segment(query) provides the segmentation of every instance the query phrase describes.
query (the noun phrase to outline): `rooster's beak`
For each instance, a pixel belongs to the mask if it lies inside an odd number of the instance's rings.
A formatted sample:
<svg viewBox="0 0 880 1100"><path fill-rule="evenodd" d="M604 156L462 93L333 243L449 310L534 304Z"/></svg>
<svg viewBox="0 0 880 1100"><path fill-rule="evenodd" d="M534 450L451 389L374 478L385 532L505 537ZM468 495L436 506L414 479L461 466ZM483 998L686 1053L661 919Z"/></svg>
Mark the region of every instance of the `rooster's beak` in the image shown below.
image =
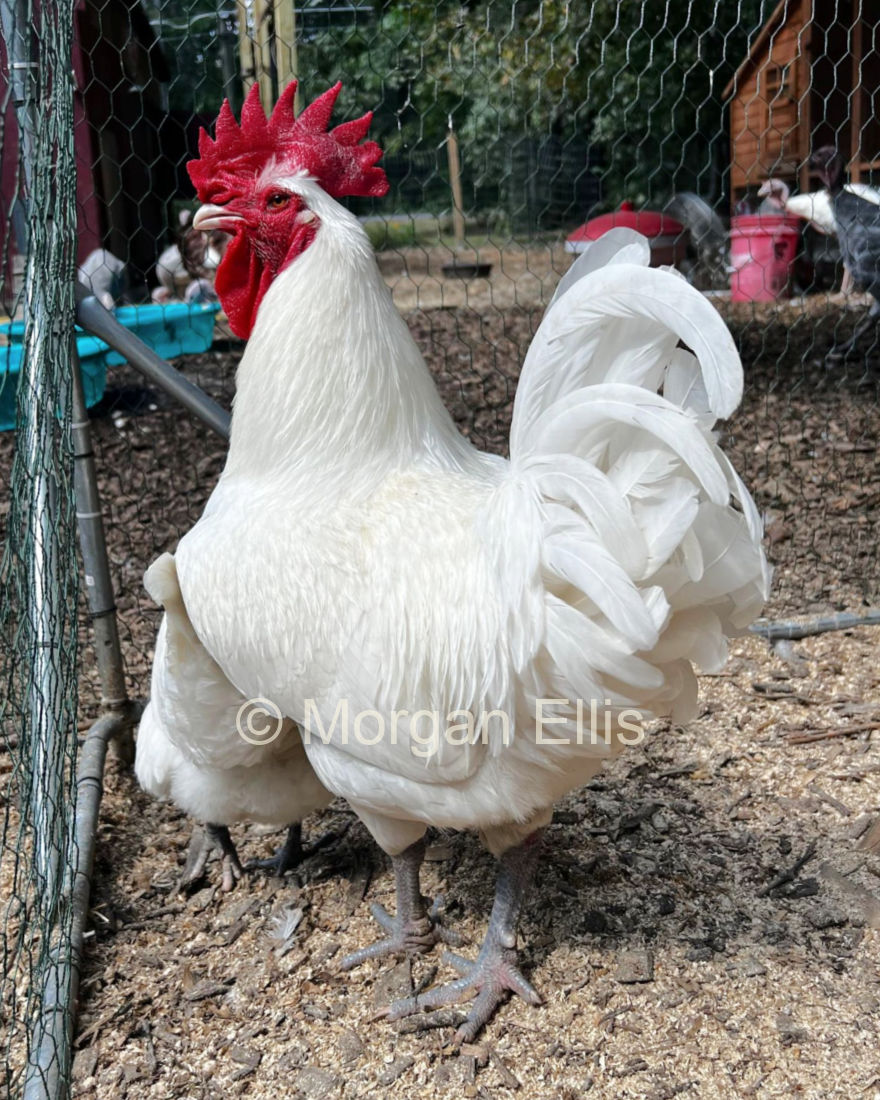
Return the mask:
<svg viewBox="0 0 880 1100"><path fill-rule="evenodd" d="M219 205L205 204L198 209L192 221L192 229L203 231L219 230L234 234L239 224L244 220L242 216L231 211L227 208Z"/></svg>

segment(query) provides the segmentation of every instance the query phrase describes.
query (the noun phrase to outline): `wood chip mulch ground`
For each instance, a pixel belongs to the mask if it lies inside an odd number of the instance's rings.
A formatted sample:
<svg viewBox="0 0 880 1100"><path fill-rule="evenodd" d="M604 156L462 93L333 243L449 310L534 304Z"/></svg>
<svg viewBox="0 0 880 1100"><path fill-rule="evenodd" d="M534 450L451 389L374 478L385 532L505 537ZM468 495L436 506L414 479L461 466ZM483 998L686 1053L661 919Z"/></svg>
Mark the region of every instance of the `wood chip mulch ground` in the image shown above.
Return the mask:
<svg viewBox="0 0 880 1100"><path fill-rule="evenodd" d="M394 903L388 863L342 802L305 823L308 839L328 838L317 854L284 881L253 874L228 895L219 890L217 863L196 891L181 895L176 886L192 828L183 815L148 798L116 762L108 767L74 1064L75 1096L146 1098L522 1098L831 1097L880 1096L880 940L880 768L875 743L880 724L878 629L861 628L771 648L757 636L737 640L723 674L701 679L700 717L685 730L660 726L588 787L559 804L522 934L527 972L546 1000L542 1009L510 1002L475 1043L454 1054L451 1026L427 1032L375 1018L389 999L454 975L438 953L396 964L373 964L341 977L336 960L374 937L368 902ZM743 354L747 379L743 408L723 429L724 441L766 519L768 552L777 570L768 616L798 619L880 603L878 421L879 358L829 368L825 352L853 325L855 314L832 302L824 309L725 310ZM222 443L123 369L93 422L129 678L133 694L145 695L158 614L142 591L142 570L196 519L223 463ZM525 301L410 309L408 320L457 423L480 445L503 453L519 365L551 284L538 259L540 293ZM432 835L425 890L446 895L447 919L478 947L491 905L493 861L470 834ZM240 347L231 342L185 363L187 373L227 403ZM234 832L244 859L266 856L282 838L252 826ZM97 684L87 648L81 688L84 726L93 715Z"/></svg>

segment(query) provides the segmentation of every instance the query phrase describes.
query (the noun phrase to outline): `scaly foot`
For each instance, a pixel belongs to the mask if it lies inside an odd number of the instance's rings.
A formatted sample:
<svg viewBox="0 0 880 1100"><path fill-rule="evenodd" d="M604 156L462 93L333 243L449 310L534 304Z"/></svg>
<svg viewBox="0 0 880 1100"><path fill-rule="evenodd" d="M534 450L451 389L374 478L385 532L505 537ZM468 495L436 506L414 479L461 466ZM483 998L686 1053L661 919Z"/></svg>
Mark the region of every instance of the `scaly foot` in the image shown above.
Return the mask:
<svg viewBox="0 0 880 1100"><path fill-rule="evenodd" d="M472 963L456 955L447 955L448 960L464 975L456 981L393 1003L385 1014L393 1020L422 1011L438 1009L470 997L475 998L470 1013L454 1035L456 1044L472 1041L489 1020L499 1005L513 992L532 1005L541 1004L541 997L519 970L516 946L516 929L527 892L532 880L541 848L539 829L524 841L501 855L494 902L486 936L476 961Z"/></svg>
<svg viewBox="0 0 880 1100"><path fill-rule="evenodd" d="M457 1030L454 1039L456 1045L472 1041L486 1024L500 1005L513 993L535 1007L543 1002L540 996L519 969L516 948L503 946L497 939L488 936L475 962L449 952L443 955L463 976L457 980L415 996L394 1001L387 1012L387 1019L394 1020L420 1012L426 1013L474 997L474 1003L465 1021ZM430 1027L430 1015L425 1024Z"/></svg>
<svg viewBox="0 0 880 1100"><path fill-rule="evenodd" d="M246 871L262 870L281 877L314 855L326 845L339 838L340 832L326 832L308 846L302 844L302 825L298 823L289 826L284 843L272 857L249 861L245 866Z"/></svg>
<svg viewBox="0 0 880 1100"><path fill-rule="evenodd" d="M371 905L371 915L390 935L369 946L345 956L340 963L341 969L349 970L368 960L410 953L424 953L430 950L439 942L455 946L461 945L462 939L457 933L444 927L440 922L443 899L438 897L428 910L422 897L423 916L391 916L382 905L375 903Z"/></svg>
<svg viewBox="0 0 880 1100"><path fill-rule="evenodd" d="M193 832L185 866L178 885L180 890L185 890L197 882L204 875L209 858L213 851L218 850L221 854L221 888L227 892L232 890L236 881L242 877L243 871L236 849L226 826L210 824L206 824L203 829L196 827Z"/></svg>
<svg viewBox="0 0 880 1100"><path fill-rule="evenodd" d="M289 826L284 843L272 857L249 861L244 868L248 871L263 870L280 877L300 864L305 857L305 853L302 843L302 826L298 823Z"/></svg>
<svg viewBox="0 0 880 1100"><path fill-rule="evenodd" d="M341 969L348 970L368 960L411 952L426 952L439 942L455 945L461 944L461 937L442 926L440 919L442 899L436 899L429 911L420 890L419 874L425 851L424 841L420 840L392 859L395 876L397 914L393 918L381 905L373 904L371 910L373 917L390 934L370 946L349 954L340 961Z"/></svg>

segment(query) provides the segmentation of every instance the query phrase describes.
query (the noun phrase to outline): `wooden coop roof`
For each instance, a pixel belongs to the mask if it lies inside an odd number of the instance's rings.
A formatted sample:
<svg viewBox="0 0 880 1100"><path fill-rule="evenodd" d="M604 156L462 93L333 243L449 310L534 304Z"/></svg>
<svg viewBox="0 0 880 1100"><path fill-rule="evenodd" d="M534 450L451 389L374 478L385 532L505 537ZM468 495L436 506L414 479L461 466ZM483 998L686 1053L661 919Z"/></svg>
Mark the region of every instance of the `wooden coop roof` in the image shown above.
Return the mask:
<svg viewBox="0 0 880 1100"><path fill-rule="evenodd" d="M744 79L748 75L758 62L766 57L766 50L769 40L788 20L796 11L799 15L804 5L804 0L780 0L755 39L749 51L724 89L723 96L726 100L740 87Z"/></svg>

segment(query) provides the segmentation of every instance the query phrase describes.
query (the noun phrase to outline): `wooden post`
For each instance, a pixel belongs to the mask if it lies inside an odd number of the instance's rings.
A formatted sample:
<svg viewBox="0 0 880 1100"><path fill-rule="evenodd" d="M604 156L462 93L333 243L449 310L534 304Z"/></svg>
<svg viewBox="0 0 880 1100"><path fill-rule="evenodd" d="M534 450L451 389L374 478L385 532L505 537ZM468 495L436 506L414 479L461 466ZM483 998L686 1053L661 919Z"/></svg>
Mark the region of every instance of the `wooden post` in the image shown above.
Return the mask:
<svg viewBox="0 0 880 1100"><path fill-rule="evenodd" d="M271 109L274 101L272 74L272 37L273 5L272 0L253 0L255 77L260 86L260 98L265 111Z"/></svg>
<svg viewBox="0 0 880 1100"><path fill-rule="evenodd" d="M465 225L463 209L463 199L461 187L459 152L457 141L450 118L447 142L448 162L453 203L453 231L456 250L460 250L464 247L465 237Z"/></svg>
<svg viewBox="0 0 880 1100"><path fill-rule="evenodd" d="M279 95L292 79L296 79L298 74L298 58L297 54L295 0L275 0L275 56ZM300 91L297 90L294 101L294 112L297 116L301 111Z"/></svg>
<svg viewBox="0 0 880 1100"><path fill-rule="evenodd" d="M798 170L798 189L806 194L810 189L810 171L808 163L812 142L813 104L810 60L813 56L813 45L815 34L812 5L805 2L801 9L803 23L798 34L797 71L798 148L797 152L799 163Z"/></svg>
<svg viewBox="0 0 880 1100"><path fill-rule="evenodd" d="M850 125L850 155L849 159L850 181L859 182L862 174L861 131L863 116L863 94L861 84L861 69L863 50L863 17L861 0L852 0L852 36L851 40L852 62L852 107Z"/></svg>
<svg viewBox="0 0 880 1100"><path fill-rule="evenodd" d="M255 80L254 46L249 27L249 9L248 0L236 0L236 11L238 35L240 73L243 93L245 98Z"/></svg>

